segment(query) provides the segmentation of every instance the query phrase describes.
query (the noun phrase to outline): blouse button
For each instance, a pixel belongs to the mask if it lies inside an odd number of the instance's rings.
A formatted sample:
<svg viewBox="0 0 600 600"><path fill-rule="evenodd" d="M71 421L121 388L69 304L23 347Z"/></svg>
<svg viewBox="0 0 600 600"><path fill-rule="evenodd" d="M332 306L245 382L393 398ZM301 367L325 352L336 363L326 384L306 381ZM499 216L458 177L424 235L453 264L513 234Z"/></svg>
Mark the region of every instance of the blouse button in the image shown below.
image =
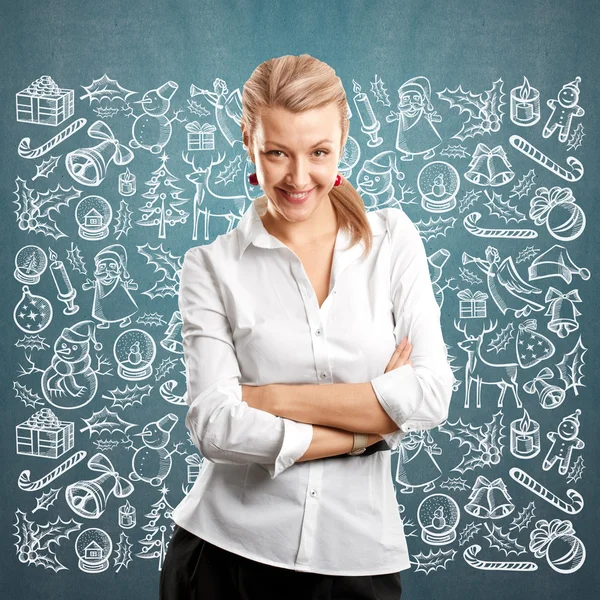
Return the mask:
<svg viewBox="0 0 600 600"><path fill-rule="evenodd" d="M326 372L321 372L320 376L324 379L328 377L328 373Z"/></svg>
<svg viewBox="0 0 600 600"><path fill-rule="evenodd" d="M320 336L322 332L322 330L321 329L317 329L315 332L316 337L317 336Z"/></svg>
<svg viewBox="0 0 600 600"><path fill-rule="evenodd" d="M309 492L311 497L315 497L317 496L317 492L314 490L310 490L310 492Z"/></svg>

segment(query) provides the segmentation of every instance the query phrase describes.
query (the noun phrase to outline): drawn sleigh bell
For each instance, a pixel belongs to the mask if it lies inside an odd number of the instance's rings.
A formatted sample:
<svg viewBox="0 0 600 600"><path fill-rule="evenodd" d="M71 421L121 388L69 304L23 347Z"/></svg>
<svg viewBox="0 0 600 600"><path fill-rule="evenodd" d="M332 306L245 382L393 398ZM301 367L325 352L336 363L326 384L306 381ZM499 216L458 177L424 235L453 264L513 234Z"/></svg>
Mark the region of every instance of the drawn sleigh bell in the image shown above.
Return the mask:
<svg viewBox="0 0 600 600"><path fill-rule="evenodd" d="M102 121L95 121L88 129L87 133L91 138L102 140L99 144L93 147L76 149L66 155L65 162L67 170L72 178L80 184L88 186L97 186L102 182L106 175L107 168L111 161L118 165L128 164L134 158L134 154L129 148L118 141L108 125Z"/></svg>

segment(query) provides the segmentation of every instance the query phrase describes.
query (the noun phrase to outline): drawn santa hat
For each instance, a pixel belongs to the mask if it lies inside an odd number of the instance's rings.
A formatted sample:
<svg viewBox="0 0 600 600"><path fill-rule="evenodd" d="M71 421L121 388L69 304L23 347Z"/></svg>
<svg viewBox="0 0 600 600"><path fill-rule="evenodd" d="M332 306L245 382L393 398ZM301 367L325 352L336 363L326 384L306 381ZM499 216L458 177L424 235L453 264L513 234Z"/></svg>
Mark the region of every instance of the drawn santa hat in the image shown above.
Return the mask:
<svg viewBox="0 0 600 600"><path fill-rule="evenodd" d="M60 336L66 341L70 343L76 343L81 344L86 342L91 339L94 345L94 349L98 351L102 349L102 344L96 340L96 336L95 325L93 321L88 320L78 323L71 327L65 327Z"/></svg>
<svg viewBox="0 0 600 600"><path fill-rule="evenodd" d="M107 258L116 258L121 266L124 278L129 280L130 276L127 270L127 255L126 250L121 244L114 244L104 248L95 255L94 259L96 263Z"/></svg>
<svg viewBox="0 0 600 600"><path fill-rule="evenodd" d="M426 107L428 111L433 111L434 108L430 100L431 94L431 89L429 81L426 77L420 76L416 76L406 81L398 90L399 95L411 91L415 91L421 94L425 99L427 103Z"/></svg>
<svg viewBox="0 0 600 600"><path fill-rule="evenodd" d="M367 173L375 175L384 174L391 170L395 171L396 179L403 180L405 176L404 173L397 168L395 152L390 151L385 151L369 160L365 160L363 164L363 168Z"/></svg>

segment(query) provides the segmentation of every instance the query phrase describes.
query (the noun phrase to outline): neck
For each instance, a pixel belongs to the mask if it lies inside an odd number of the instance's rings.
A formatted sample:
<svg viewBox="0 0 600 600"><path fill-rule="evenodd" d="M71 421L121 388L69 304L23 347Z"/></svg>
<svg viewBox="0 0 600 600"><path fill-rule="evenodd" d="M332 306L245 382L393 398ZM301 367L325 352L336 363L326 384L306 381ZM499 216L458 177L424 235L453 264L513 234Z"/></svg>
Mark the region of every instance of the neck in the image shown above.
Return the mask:
<svg viewBox="0 0 600 600"><path fill-rule="evenodd" d="M260 217L266 230L284 244L298 248L328 240L337 236L338 226L337 214L328 196L321 203L316 212L307 219L296 223L288 221L273 209L270 202L267 212Z"/></svg>

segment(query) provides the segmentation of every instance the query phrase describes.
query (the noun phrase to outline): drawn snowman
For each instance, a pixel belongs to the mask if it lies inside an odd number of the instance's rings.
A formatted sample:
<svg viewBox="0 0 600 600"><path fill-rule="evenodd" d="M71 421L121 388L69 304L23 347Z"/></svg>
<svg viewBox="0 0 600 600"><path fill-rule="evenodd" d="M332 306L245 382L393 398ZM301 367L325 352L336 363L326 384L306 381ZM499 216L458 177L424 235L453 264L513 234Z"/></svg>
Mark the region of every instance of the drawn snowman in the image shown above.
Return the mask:
<svg viewBox="0 0 600 600"><path fill-rule="evenodd" d="M154 486L159 486L169 473L172 466L172 453L185 454L178 449L181 443L177 443L172 451L168 452L166 448L170 441L170 433L178 421L178 417L174 413L169 413L157 421L149 423L145 426L141 433L135 435L141 437L144 445L136 451L132 459L132 466L133 470L129 476L132 481L144 480Z"/></svg>
<svg viewBox="0 0 600 600"><path fill-rule="evenodd" d="M98 385L97 374L105 374L100 369L100 361L97 370L93 369L91 365L90 348L90 339L93 343L95 351L101 350L103 345L96 340L93 320L85 320L69 328L64 328L61 334L56 340L54 346L54 355L50 365L43 373L41 380L41 385L44 396L49 403L58 408L71 409L79 408L90 402L95 396Z"/></svg>
<svg viewBox="0 0 600 600"><path fill-rule="evenodd" d="M169 119L165 116L170 108L170 100L179 87L175 81L169 81L159 87L146 92L141 100L134 102L141 105L144 112L141 116L136 116L132 129L133 139L129 142L129 146L135 149L140 147L148 150L154 154L158 154L169 141L172 133L172 121L184 122L186 118L181 120L177 116L180 111L176 111L173 118Z"/></svg>

